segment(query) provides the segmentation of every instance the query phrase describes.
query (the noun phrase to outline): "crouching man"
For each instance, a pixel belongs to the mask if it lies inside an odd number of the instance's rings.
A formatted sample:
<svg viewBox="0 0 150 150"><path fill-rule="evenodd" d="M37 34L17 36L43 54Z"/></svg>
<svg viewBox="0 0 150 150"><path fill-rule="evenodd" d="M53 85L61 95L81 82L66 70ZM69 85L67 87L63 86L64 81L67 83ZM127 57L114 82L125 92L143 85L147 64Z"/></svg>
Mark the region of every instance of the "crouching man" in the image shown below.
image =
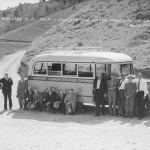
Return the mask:
<svg viewBox="0 0 150 150"><path fill-rule="evenodd" d="M42 94L38 92L38 89L35 89L34 92L35 94L33 96L33 102L35 105L35 109L38 109L40 112L44 110L42 109L43 103L43 98Z"/></svg>
<svg viewBox="0 0 150 150"><path fill-rule="evenodd" d="M71 108L72 115L75 115L75 111L77 99L77 95L74 93L73 89L70 89L69 92L70 93L66 95L64 102L66 106L67 111L69 108Z"/></svg>

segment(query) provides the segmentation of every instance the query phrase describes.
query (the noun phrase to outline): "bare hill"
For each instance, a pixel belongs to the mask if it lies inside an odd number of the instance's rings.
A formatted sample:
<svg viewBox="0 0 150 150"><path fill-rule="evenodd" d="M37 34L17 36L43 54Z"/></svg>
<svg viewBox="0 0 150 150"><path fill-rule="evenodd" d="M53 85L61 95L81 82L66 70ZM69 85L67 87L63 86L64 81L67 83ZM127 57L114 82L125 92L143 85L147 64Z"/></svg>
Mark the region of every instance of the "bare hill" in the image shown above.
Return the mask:
<svg viewBox="0 0 150 150"><path fill-rule="evenodd" d="M0 36L0 39L14 40L19 41L17 40L24 41L32 41L39 36L50 29L51 29L52 26L57 24L63 21L61 20L67 18L78 11L90 2L88 1L86 1L76 5L75 6L74 10L73 7L67 8L63 10L59 10L54 13L51 14L45 17L42 17L38 19L34 18L34 21L31 21L33 22L27 25L23 25L23 27L19 27L21 26L17 24L16 24L16 29L12 31L10 31ZM44 10L42 9L46 8L44 6L50 3L45 3L41 5L44 7L40 7L39 14L44 16ZM24 21L27 22L28 24L28 21ZM18 25L18 29L17 26L17 25ZM31 17L31 14L30 15Z"/></svg>
<svg viewBox="0 0 150 150"><path fill-rule="evenodd" d="M139 69L144 69L149 68L150 64L150 59L149 61L150 53L150 20L149 22L150 16L150 2L147 0L137 1L139 0L113 0L115 1L107 0L93 0L89 5L85 7L77 13L71 16L68 21L60 23L60 24L54 27L50 30L38 38L33 42L29 52L25 55L28 56L22 60L26 63L35 55L40 52L44 51L44 48L51 47L49 48L58 47L75 47L79 46L88 47L101 47L101 51L111 51L124 53L129 55L133 58L135 67Z"/></svg>

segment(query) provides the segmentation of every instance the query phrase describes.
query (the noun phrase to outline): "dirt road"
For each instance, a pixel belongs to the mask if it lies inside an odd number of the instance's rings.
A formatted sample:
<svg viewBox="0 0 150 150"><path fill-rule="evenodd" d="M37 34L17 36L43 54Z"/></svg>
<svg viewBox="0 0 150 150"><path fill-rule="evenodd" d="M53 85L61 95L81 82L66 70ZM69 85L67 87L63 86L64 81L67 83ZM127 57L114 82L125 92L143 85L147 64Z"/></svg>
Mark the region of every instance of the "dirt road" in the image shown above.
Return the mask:
<svg viewBox="0 0 150 150"><path fill-rule="evenodd" d="M94 117L95 111L95 107L86 107L86 114L78 114L74 116L69 116L56 113L54 116L51 112L44 112L40 113L35 111L30 111L18 110L19 106L16 97L16 92L17 82L19 78L18 74L16 73L20 63L21 57L24 55L25 51L16 53L10 56L5 57L0 63L1 68L0 75L2 77L5 71L8 71L14 82L12 98L13 98L13 110L4 112L0 111L0 150L65 150L117 150L149 150L150 144L150 117L147 117L140 121L136 117L132 119L127 119L116 117L109 117L107 108L106 116ZM0 95L0 110L4 110L3 109L3 97L1 92Z"/></svg>

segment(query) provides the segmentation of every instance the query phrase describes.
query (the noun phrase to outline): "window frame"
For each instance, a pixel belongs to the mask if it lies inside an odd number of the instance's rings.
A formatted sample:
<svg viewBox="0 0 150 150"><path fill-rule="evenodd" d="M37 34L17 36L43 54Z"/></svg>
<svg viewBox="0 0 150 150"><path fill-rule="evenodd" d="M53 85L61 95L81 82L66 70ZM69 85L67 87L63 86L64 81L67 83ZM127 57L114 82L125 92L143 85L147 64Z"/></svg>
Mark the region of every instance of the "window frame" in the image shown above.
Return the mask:
<svg viewBox="0 0 150 150"><path fill-rule="evenodd" d="M55 61L57 62L52 61L54 62L49 61L37 61L33 64L32 69L32 75L37 76L51 77L55 77L70 78L75 78L84 79L82 78L87 79L95 79L95 74L96 76L95 72L96 68L95 70L95 63L91 63L92 62L86 63L82 63L78 62L80 63L72 62L63 62ZM93 64L93 77L78 77L78 65L81 64L91 64L92 65ZM64 64L67 63L76 64L77 66L77 75L75 77L71 76L66 76L64 75L63 77L63 64ZM60 63L61 65L61 76L52 76L48 75L48 64L49 62L52 63ZM46 65L47 69L46 74L34 74L34 68L37 63L46 63Z"/></svg>
<svg viewBox="0 0 150 150"><path fill-rule="evenodd" d="M48 67L47 62L42 61L39 61L35 62L32 68L32 74L35 76L47 76L48 74ZM46 74L35 74L35 68L36 64L37 64L39 63L43 64L41 63L46 63Z"/></svg>

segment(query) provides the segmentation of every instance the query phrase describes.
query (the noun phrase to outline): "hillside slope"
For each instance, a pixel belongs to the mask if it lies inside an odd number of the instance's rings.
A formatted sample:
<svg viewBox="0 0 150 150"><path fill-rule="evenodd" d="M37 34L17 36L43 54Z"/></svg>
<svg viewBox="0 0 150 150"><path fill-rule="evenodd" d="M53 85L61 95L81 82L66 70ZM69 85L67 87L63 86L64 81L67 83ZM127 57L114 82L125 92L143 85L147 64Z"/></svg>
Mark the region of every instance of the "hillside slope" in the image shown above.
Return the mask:
<svg viewBox="0 0 150 150"><path fill-rule="evenodd" d="M70 17L69 19L72 19L72 21L63 22L60 24L54 27L50 30L34 41L30 49L31 51L27 53L23 60L26 64L34 55L45 50L43 49L49 47L51 48L56 47L75 47L79 46L88 47L101 47L101 51L111 51L124 53L129 55L133 58L135 67L139 69L150 68L150 59L149 61L150 53L150 20L149 22L150 16L150 2L147 0L140 1L136 0L113 0L115 1L107 0L93 0L89 5L85 7L77 13Z"/></svg>
<svg viewBox="0 0 150 150"><path fill-rule="evenodd" d="M78 11L89 3L89 1L86 1L76 5L74 10L72 7L59 11L56 12L46 17L44 17L40 20L41 19L36 20L36 17L34 22L33 20L33 23L27 25L19 28L12 31L10 31L0 36L0 39L18 40L23 41L32 41L39 36L50 29L51 29L52 26L57 24L63 21L60 19L65 19L67 18ZM42 13L41 11L40 16ZM26 22L28 22L27 20Z"/></svg>

